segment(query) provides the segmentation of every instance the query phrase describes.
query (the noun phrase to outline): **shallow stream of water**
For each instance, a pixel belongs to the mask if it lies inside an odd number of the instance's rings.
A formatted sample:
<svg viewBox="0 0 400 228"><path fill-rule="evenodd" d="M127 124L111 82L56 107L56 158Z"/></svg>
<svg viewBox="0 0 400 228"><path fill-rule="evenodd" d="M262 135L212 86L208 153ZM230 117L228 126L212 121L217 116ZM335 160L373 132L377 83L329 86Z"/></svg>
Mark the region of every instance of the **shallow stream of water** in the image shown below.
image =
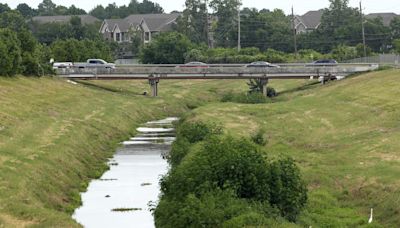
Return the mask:
<svg viewBox="0 0 400 228"><path fill-rule="evenodd" d="M121 148L119 148L113 158L109 160L110 169L102 175L100 179L91 181L86 192L81 194L82 200L82 206L74 211L73 218L85 227L138 227L143 228L150 227L154 227L154 220L150 208L149 203L156 202L160 193L159 184L160 177L168 171L168 166L167 161L162 157L170 151L170 146L175 138L174 130L171 123L178 119L174 118L168 118L163 120L149 122L136 130L140 133L128 141L123 142Z"/></svg>

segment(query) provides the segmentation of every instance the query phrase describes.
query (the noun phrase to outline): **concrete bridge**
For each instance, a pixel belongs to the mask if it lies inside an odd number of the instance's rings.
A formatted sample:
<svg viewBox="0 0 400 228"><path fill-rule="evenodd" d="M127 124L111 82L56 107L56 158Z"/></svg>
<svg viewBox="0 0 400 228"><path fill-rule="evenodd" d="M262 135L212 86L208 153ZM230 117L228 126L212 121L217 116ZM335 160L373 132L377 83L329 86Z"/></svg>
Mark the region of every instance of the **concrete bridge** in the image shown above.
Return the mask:
<svg viewBox="0 0 400 228"><path fill-rule="evenodd" d="M264 95L266 92L267 84L270 79L309 79L320 80L322 84L329 80L347 76L347 75L361 72L365 72L377 69L380 65L376 64L341 64L333 66L325 66L298 64L281 64L280 67L246 67L240 64L220 64L216 65L208 65L205 67L189 67L185 65L144 65L118 66L114 69L88 68L83 69L71 68L57 69L57 73L59 77L71 79L84 80L148 80L151 87L153 96L158 96L158 84L160 80L211 79L257 79L262 82Z"/></svg>

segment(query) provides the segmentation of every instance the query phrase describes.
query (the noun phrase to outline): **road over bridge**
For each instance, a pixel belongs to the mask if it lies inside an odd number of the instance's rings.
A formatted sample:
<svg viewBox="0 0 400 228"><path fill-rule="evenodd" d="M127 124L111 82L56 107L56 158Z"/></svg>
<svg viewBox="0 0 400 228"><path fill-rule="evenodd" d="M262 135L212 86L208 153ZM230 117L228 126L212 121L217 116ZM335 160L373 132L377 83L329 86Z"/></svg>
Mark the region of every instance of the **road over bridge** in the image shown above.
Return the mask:
<svg viewBox="0 0 400 228"><path fill-rule="evenodd" d="M185 65L144 65L118 66L114 69L88 68L81 69L79 68L71 68L57 69L57 73L60 77L64 78L82 80L149 80L152 90L152 95L157 97L158 91L158 84L160 80L180 80L189 79L193 80L198 79L257 79L261 81L264 88L263 90L266 95L266 87L269 79L312 79L319 80L323 83L328 80L338 78L339 76L344 77L350 74L369 71L377 69L380 65L376 64L341 64L333 66L329 66L297 64L281 64L280 67L245 67L245 65L235 64L217 65L208 65L204 67L189 67Z"/></svg>

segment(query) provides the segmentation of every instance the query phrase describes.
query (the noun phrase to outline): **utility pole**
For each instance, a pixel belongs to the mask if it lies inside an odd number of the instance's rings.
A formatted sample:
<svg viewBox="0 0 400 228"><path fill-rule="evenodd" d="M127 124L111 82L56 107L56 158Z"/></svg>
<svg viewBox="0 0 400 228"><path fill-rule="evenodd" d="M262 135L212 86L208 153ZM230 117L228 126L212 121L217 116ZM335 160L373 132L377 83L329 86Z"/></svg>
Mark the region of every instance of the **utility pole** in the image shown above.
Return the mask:
<svg viewBox="0 0 400 228"><path fill-rule="evenodd" d="M240 9L240 5L238 5L238 48L237 46L238 52L241 50L241 24Z"/></svg>
<svg viewBox="0 0 400 228"><path fill-rule="evenodd" d="M294 10L292 5L292 23L293 31L294 41L295 57L297 59L298 52L297 49L297 37L295 23Z"/></svg>
<svg viewBox="0 0 400 228"><path fill-rule="evenodd" d="M360 0L360 15L361 19L362 31L363 47L364 51L365 62L366 60L367 54L366 47L365 32L364 23L364 19L362 11L362 3Z"/></svg>
<svg viewBox="0 0 400 228"><path fill-rule="evenodd" d="M206 0L205 1L204 5L205 3L206 17L206 34L207 38L208 48L212 48L213 45L212 44L211 36L210 31L210 23L208 11L208 3L207 5L208 1Z"/></svg>

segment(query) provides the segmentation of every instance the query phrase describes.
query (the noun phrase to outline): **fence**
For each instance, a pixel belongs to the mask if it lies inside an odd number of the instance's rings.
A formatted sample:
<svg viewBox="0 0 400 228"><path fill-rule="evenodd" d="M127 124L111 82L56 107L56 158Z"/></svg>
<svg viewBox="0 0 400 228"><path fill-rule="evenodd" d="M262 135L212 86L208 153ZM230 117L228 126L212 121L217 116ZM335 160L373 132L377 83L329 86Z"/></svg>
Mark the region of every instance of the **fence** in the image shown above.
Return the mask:
<svg viewBox="0 0 400 228"><path fill-rule="evenodd" d="M381 55L358 58L346 61L344 62L351 63L376 63L385 65L389 65L400 66L400 55L390 54L379 54Z"/></svg>

